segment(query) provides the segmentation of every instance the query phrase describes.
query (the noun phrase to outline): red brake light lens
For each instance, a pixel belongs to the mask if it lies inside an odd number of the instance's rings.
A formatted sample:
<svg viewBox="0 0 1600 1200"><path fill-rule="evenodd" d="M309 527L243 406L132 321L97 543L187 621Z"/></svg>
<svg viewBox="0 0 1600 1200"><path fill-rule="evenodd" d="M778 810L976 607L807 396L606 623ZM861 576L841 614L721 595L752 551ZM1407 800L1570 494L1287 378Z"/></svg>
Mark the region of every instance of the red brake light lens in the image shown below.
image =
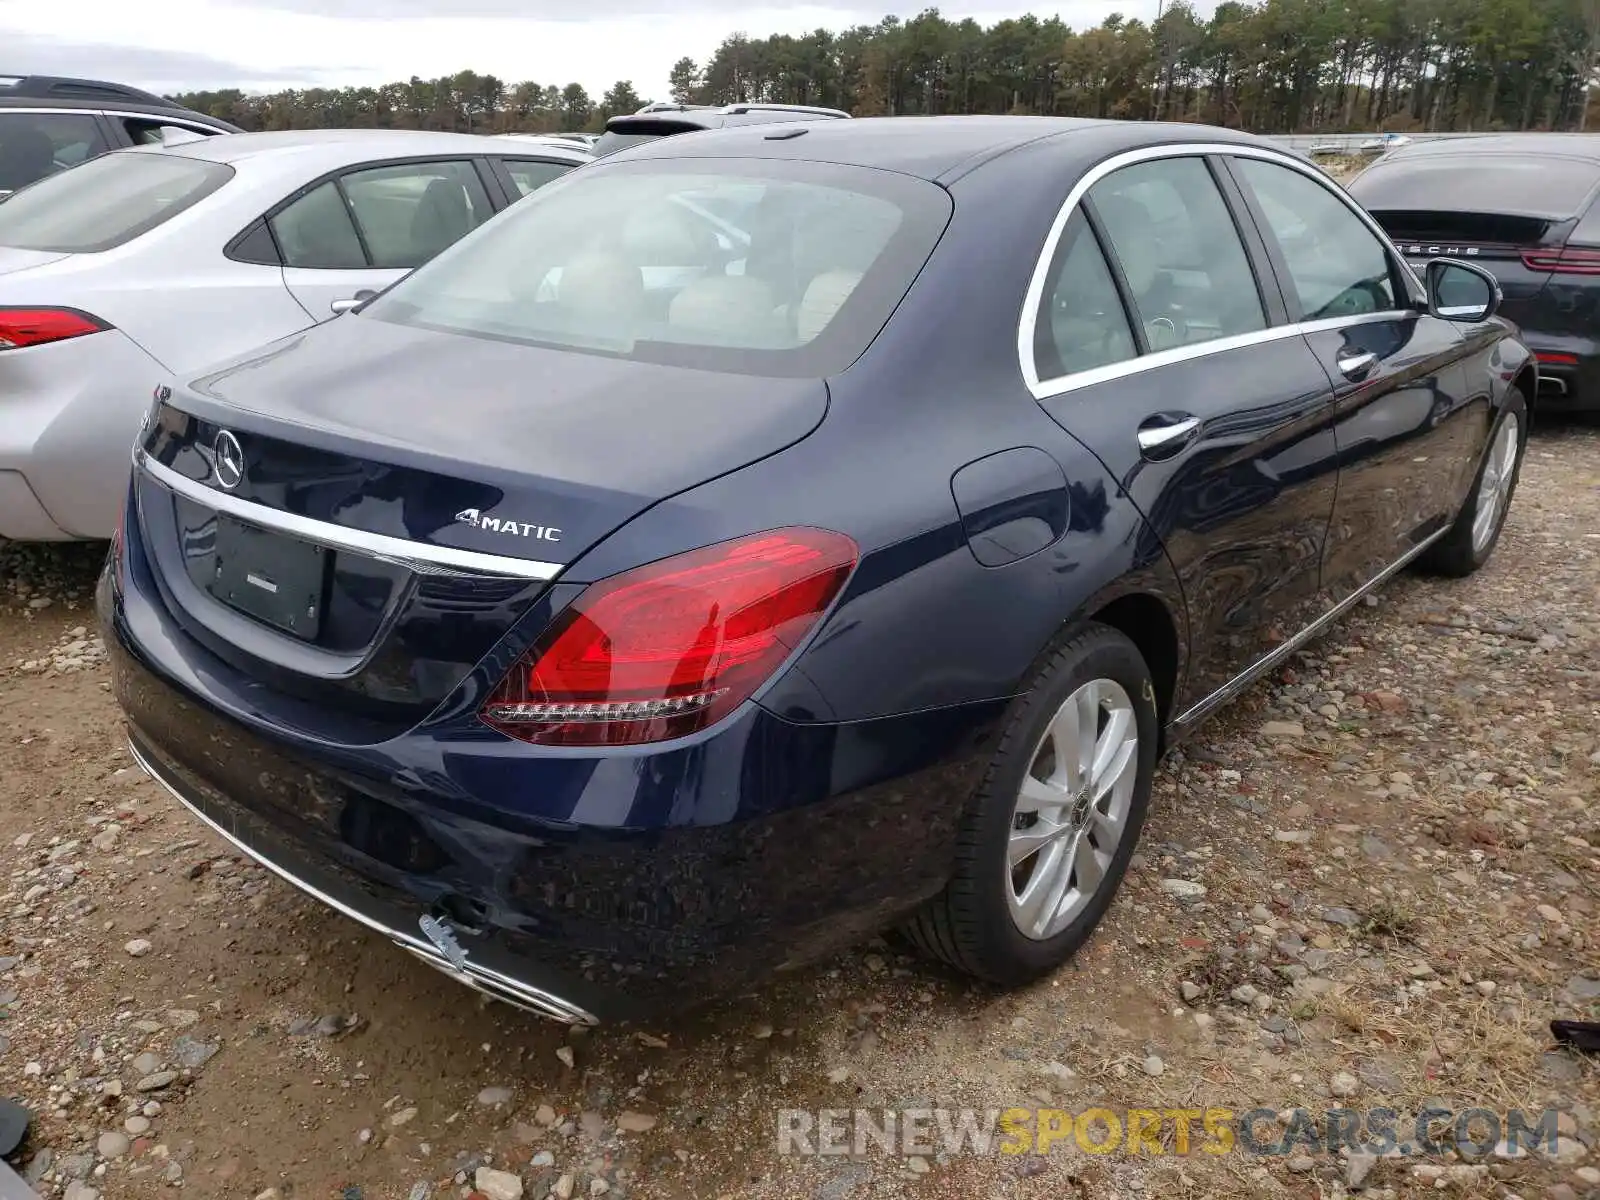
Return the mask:
<svg viewBox="0 0 1600 1200"><path fill-rule="evenodd" d="M1538 363L1550 365L1576 366L1579 360L1576 355L1556 352L1536 352L1535 357Z"/></svg>
<svg viewBox="0 0 1600 1200"><path fill-rule="evenodd" d="M0 307L0 351L27 347L59 341L107 330L111 327L87 313L68 308Z"/></svg>
<svg viewBox="0 0 1600 1200"><path fill-rule="evenodd" d="M1558 251L1550 250L1523 251L1521 257L1524 266L1530 270L1564 274L1591 275L1600 274L1600 251L1564 248Z"/></svg>
<svg viewBox="0 0 1600 1200"><path fill-rule="evenodd" d="M481 720L509 736L534 744L580 746L639 744L683 736L713 724L749 698L789 656L839 594L859 558L857 544L842 534L811 528L785 528L713 545L629 571L588 587L552 625L482 707Z"/></svg>

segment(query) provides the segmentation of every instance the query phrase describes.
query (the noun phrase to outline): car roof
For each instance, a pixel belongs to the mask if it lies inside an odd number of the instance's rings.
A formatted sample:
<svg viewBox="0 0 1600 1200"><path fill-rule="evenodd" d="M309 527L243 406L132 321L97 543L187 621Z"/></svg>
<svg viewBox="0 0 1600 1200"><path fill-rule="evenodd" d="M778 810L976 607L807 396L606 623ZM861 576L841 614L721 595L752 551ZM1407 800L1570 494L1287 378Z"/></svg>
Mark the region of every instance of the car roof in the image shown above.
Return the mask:
<svg viewBox="0 0 1600 1200"><path fill-rule="evenodd" d="M235 165L263 158L288 159L313 166L325 161L329 169L346 162L438 155L511 155L547 152L575 163L590 162L591 156L582 145L532 144L488 136L414 130L330 129L244 133L222 138L210 138L174 145L141 147L134 152L155 152Z"/></svg>
<svg viewBox="0 0 1600 1200"><path fill-rule="evenodd" d="M487 135L493 140L499 142L511 141L529 145L550 146L558 149L585 152L589 150L591 143L579 139L578 135L542 134L515 132L491 135Z"/></svg>
<svg viewBox="0 0 1600 1200"><path fill-rule="evenodd" d="M1600 163L1600 134L1532 132L1523 133L1469 135L1410 143L1389 152L1381 161L1388 164L1455 156L1502 155L1561 157Z"/></svg>
<svg viewBox="0 0 1600 1200"><path fill-rule="evenodd" d="M1045 140L1082 135L1096 153L1112 154L1146 145L1180 142L1197 142L1262 146L1282 153L1282 148L1262 138L1214 127L1190 124L1032 116L935 116L862 118L731 127L657 139L616 153L602 162L681 158L772 158L812 160L888 170L943 182L998 156Z"/></svg>

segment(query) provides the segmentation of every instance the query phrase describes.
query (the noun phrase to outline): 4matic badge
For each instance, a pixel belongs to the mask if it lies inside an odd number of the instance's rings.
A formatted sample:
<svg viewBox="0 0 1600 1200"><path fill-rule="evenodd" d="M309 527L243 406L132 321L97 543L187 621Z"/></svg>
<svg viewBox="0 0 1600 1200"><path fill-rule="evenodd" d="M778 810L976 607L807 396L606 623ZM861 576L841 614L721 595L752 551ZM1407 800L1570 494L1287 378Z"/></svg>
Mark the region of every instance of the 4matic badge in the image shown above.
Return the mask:
<svg viewBox="0 0 1600 1200"><path fill-rule="evenodd" d="M560 540L562 532L560 528L520 522L493 517L476 508L467 508L455 514L455 520L489 532L555 542Z"/></svg>

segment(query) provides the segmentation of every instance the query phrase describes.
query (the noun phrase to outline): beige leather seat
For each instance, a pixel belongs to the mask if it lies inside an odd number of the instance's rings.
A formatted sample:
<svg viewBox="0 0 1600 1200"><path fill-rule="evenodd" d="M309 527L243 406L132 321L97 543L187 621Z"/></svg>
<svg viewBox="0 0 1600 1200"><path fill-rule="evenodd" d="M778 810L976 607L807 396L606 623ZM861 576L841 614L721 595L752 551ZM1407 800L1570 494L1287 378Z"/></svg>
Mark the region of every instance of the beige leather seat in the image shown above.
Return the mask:
<svg viewBox="0 0 1600 1200"><path fill-rule="evenodd" d="M602 251L592 251L577 255L563 266L556 292L558 302L570 318L593 319L596 332L620 336L628 331L641 310L644 297L643 272L618 254Z"/></svg>
<svg viewBox="0 0 1600 1200"><path fill-rule="evenodd" d="M685 341L714 345L728 345L755 348L781 348L788 343L782 318L775 310L775 300L771 288L761 280L748 276L714 276L698 280L683 288L671 301L667 317L669 332Z"/></svg>
<svg viewBox="0 0 1600 1200"><path fill-rule="evenodd" d="M862 280L863 274L859 271L836 269L821 273L812 280L801 299L796 314L796 338L801 345L808 343L825 329Z"/></svg>

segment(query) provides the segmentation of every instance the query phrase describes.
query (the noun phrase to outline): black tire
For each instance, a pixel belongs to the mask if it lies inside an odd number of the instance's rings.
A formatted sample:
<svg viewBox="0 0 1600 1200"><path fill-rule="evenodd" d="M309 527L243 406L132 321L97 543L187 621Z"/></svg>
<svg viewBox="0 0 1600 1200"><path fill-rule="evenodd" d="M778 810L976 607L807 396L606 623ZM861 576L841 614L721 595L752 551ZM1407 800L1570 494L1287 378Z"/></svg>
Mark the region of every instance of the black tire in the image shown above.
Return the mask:
<svg viewBox="0 0 1600 1200"><path fill-rule="evenodd" d="M1070 958L1097 925L1116 894L1139 839L1148 808L1157 756L1159 720L1150 670L1135 644L1117 629L1091 623L1049 652L1026 692L1012 704L990 766L963 814L953 873L944 891L913 916L903 932L924 952L974 976L1004 987L1018 987L1052 971ZM1050 721L1079 687L1100 677L1117 682L1132 702L1138 733L1136 776L1126 826L1101 883L1084 910L1059 932L1043 941L1025 936L1013 919L1007 898L1006 863L1016 800Z"/></svg>
<svg viewBox="0 0 1600 1200"><path fill-rule="evenodd" d="M1487 562L1496 547L1514 498L1528 435L1529 413L1526 401L1519 389L1513 387L1505 404L1493 424L1480 465L1474 476L1467 498L1448 532L1421 557L1418 564L1425 572L1451 577L1465 577L1475 572ZM1483 500L1482 485L1485 473L1491 468L1496 446L1508 422L1516 422L1516 449L1509 487L1495 517L1492 530L1482 545L1475 545L1473 529Z"/></svg>

